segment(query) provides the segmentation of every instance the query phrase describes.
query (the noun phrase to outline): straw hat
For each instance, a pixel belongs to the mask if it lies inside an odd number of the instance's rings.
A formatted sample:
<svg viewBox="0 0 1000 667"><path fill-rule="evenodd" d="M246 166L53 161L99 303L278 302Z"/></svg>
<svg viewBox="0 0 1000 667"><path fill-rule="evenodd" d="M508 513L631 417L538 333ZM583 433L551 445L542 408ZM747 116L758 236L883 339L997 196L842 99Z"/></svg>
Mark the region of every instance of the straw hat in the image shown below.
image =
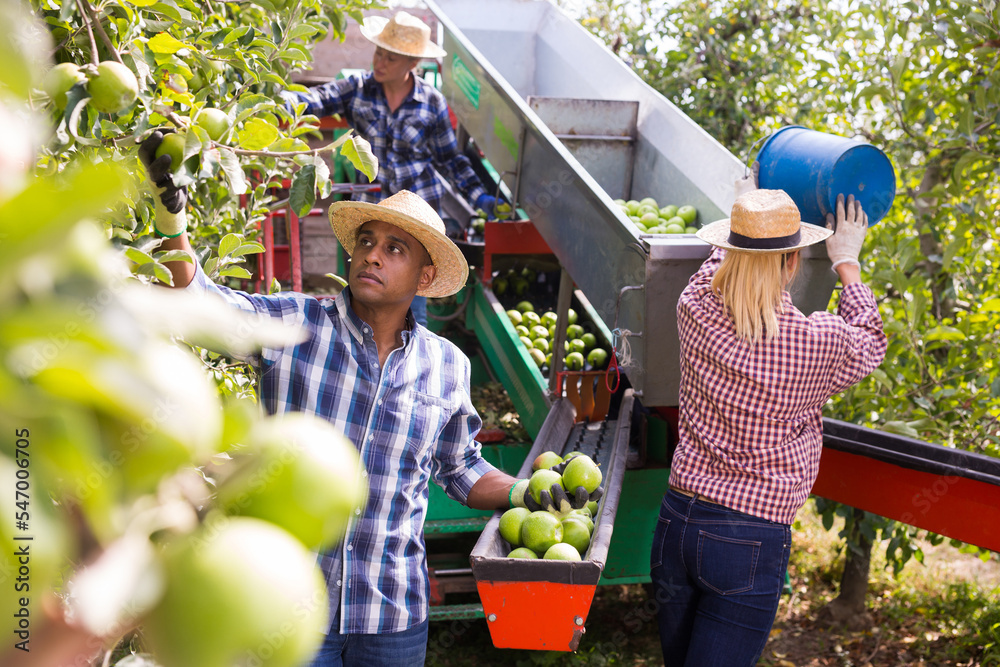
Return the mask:
<svg viewBox="0 0 1000 667"><path fill-rule="evenodd" d="M697 237L711 245L735 251L753 253L770 253L787 252L805 247L824 240L834 233L830 230L813 224L802 224L799 211L791 197L781 190L762 190L758 189L739 196L733 206L730 218L714 222L698 230Z"/></svg>
<svg viewBox="0 0 1000 667"><path fill-rule="evenodd" d="M415 58L438 58L446 56L446 52L431 41L431 30L423 21L404 11L399 11L390 19L375 16L366 18L360 29L362 35L377 46L392 52Z"/></svg>
<svg viewBox="0 0 1000 667"><path fill-rule="evenodd" d="M458 246L446 236L444 222L431 206L411 191L403 190L376 204L357 201L341 201L333 203L329 210L330 223L340 243L349 255L353 255L357 239L357 231L366 221L377 220L393 225L405 231L422 243L437 270L435 278L428 287L417 292L418 296L433 297L442 297L454 294L465 285L469 272L468 263Z"/></svg>

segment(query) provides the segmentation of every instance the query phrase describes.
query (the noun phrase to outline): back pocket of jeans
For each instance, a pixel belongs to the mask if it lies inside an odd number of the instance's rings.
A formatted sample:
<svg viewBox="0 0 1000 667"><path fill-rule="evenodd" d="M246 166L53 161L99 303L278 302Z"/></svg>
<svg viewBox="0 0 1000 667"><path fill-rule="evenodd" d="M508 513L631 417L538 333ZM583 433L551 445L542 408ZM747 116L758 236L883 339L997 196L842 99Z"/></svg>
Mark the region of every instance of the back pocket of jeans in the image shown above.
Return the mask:
<svg viewBox="0 0 1000 667"><path fill-rule="evenodd" d="M698 549L698 577L700 582L710 589L721 595L732 595L753 590L755 572L762 542L757 541L743 540L720 536L700 531Z"/></svg>
<svg viewBox="0 0 1000 667"><path fill-rule="evenodd" d="M663 561L663 547L667 531L670 524L670 520L659 516L654 532L650 558L650 568L651 570L661 565Z"/></svg>

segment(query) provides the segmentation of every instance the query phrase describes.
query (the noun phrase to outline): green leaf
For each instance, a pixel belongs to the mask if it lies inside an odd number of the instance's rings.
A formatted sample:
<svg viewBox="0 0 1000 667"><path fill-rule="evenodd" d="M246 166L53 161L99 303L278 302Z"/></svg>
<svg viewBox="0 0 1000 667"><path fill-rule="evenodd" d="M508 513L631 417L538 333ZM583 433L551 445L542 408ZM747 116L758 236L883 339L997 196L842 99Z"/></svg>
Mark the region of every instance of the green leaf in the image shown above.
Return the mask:
<svg viewBox="0 0 1000 667"><path fill-rule="evenodd" d="M963 153L959 159L956 162L953 169L953 178L957 181L961 181L962 179L963 172L972 164L983 157L978 151L970 150Z"/></svg>
<svg viewBox="0 0 1000 667"><path fill-rule="evenodd" d="M990 298L983 303L978 310L985 312L1000 312L1000 298Z"/></svg>
<svg viewBox="0 0 1000 667"><path fill-rule="evenodd" d="M148 263L153 261L153 258L148 254L135 247L127 247L124 254L133 262L140 265Z"/></svg>
<svg viewBox="0 0 1000 667"><path fill-rule="evenodd" d="M174 54L183 49L192 47L178 40L168 33L162 32L149 39L148 46L153 53L162 54Z"/></svg>
<svg viewBox="0 0 1000 667"><path fill-rule="evenodd" d="M219 244L218 251L220 258L224 258L229 256L233 252L239 248L242 242L240 236L233 234L228 234L223 237Z"/></svg>
<svg viewBox="0 0 1000 667"><path fill-rule="evenodd" d="M275 101L271 98L261 95L254 94L241 97L237 104L234 125L237 125L246 119L265 109L270 109L276 106Z"/></svg>
<svg viewBox="0 0 1000 667"><path fill-rule="evenodd" d="M241 147L248 150L264 150L277 140L280 135L276 127L264 120L257 118L251 118L244 124L243 128L238 134L238 140Z"/></svg>
<svg viewBox="0 0 1000 667"><path fill-rule="evenodd" d="M370 143L360 136L354 135L341 146L341 154L350 161L354 168L366 175L371 182L375 181L378 173L378 160L372 152Z"/></svg>
<svg viewBox="0 0 1000 667"><path fill-rule="evenodd" d="M925 334L923 338L927 341L949 340L954 341L965 340L967 336L961 331L953 327L940 325L935 327Z"/></svg>
<svg viewBox="0 0 1000 667"><path fill-rule="evenodd" d="M182 261L194 264L194 259L189 252L182 250L171 250L162 252L156 254L155 260L161 263L180 261Z"/></svg>
<svg viewBox="0 0 1000 667"><path fill-rule="evenodd" d="M920 434L905 422L901 421L891 421L889 422L883 423L880 430L913 438L918 439Z"/></svg>
<svg viewBox="0 0 1000 667"><path fill-rule="evenodd" d="M228 277L233 277L241 279L252 279L252 274L247 269L241 266L228 266L220 272L219 276Z"/></svg>
<svg viewBox="0 0 1000 667"><path fill-rule="evenodd" d="M316 175L315 165L307 165L299 170L294 176L289 196L289 203L293 212L300 217L307 216L315 201Z"/></svg>
<svg viewBox="0 0 1000 667"><path fill-rule="evenodd" d="M229 182L231 192L236 195L244 195L248 190L248 185L239 159L231 149L223 147L219 147L220 161L223 172Z"/></svg>
<svg viewBox="0 0 1000 667"><path fill-rule="evenodd" d="M128 175L120 166L106 162L98 165L68 170L57 177L31 180L27 187L0 205L0 271L7 269L14 261L27 256L38 248L52 244L54 240L63 238L71 227L85 218L100 218L106 215L110 207L120 200L127 187Z"/></svg>
<svg viewBox="0 0 1000 667"><path fill-rule="evenodd" d="M241 257L250 254L256 254L264 252L265 248L262 244L255 242L244 242L241 246L231 253L231 257Z"/></svg>

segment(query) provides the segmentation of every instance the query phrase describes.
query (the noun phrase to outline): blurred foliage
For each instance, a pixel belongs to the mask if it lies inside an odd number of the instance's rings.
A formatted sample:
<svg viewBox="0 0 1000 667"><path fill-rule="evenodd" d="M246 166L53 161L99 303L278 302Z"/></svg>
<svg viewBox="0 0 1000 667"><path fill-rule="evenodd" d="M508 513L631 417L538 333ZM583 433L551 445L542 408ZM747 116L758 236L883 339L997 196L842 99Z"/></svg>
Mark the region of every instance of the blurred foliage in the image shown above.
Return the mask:
<svg viewBox="0 0 1000 667"><path fill-rule="evenodd" d="M645 80L742 160L753 160L755 144L784 125L795 125L867 141L885 150L897 170L897 196L890 212L869 234L862 259L865 278L876 294L890 343L885 363L866 380L829 402L825 415L939 444L1000 457L1000 274L998 267L1000 185L1000 31L995 0L920 1L885 0L824 3L807 0L633 1L592 0L582 4L581 22L629 64ZM923 531L882 517L866 516L861 533L888 541L891 566L897 570L910 558L922 556L911 538ZM851 509L820 500L822 511L851 518ZM926 506L921 497L912 498L915 524Z"/></svg>
<svg viewBox="0 0 1000 667"><path fill-rule="evenodd" d="M5 486L23 494L4 498L0 520L1 627L9 637L19 626L20 597L10 595L21 572L35 643L52 622L47 648L64 648L66 661L86 665L157 606L162 591L181 585L166 575L172 553L189 552L220 534L248 534L264 555L270 547L312 563L306 548L286 532L252 528L253 519L224 517L213 507L213 485L232 476L235 446L245 453L255 431L282 437L255 405L254 376L237 362L262 346L294 344L299 332L244 316L193 295L152 286L154 281L171 282L164 263L182 258L162 251L152 231L153 197L137 154L137 143L154 127L172 127L185 134L184 163L174 178L188 187L190 236L205 270L214 279L236 283L251 278L245 260L261 250L257 228L283 179L291 179L290 194L305 207L328 190L326 155L344 145L363 160L366 148L352 139L311 150L304 139L317 134L317 119L286 110L276 93L293 86L289 75L310 62L310 44L327 36L342 38L349 17L357 19L368 0L219 3L211 0L130 0L122 2L0 0L0 235L0 427L0 472ZM116 113L98 112L97 63L122 62L118 93L138 84L134 103L126 94ZM323 602L308 610L296 608L296 620L325 623L326 595L319 572L302 571L303 587ZM211 107L226 112L229 126L215 141L198 122L198 113ZM41 602L56 592L84 632L64 634L60 611ZM72 63L80 74L61 90L50 81L54 63ZM291 624L291 618L247 606L245 621ZM16 558L16 537L32 536L30 577ZM282 558L275 558L268 576L281 588ZM225 630L207 622L199 642ZM306 456L298 442L289 442L290 457ZM324 440L342 437L324 421ZM278 595L271 608L300 602ZM300 643L290 634L287 641L306 650L315 638ZM17 649L0 648L3 664ZM356 476L349 456L343 469Z"/></svg>

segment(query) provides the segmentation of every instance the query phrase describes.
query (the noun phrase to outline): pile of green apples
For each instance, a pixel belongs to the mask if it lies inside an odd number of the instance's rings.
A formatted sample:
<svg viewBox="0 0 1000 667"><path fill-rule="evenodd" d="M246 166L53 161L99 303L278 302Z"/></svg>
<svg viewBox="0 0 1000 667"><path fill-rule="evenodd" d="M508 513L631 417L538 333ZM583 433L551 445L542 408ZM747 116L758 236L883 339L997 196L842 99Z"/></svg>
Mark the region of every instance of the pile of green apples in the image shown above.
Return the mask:
<svg viewBox="0 0 1000 667"><path fill-rule="evenodd" d="M693 234L697 232L697 210L694 206L687 204L679 206L673 204L660 207L655 199L650 197L639 200L628 200L616 199L615 202L640 232L652 234Z"/></svg>
<svg viewBox="0 0 1000 667"><path fill-rule="evenodd" d="M591 501L584 507L563 513L545 510L531 511L520 506L506 511L501 517L499 527L500 536L512 547L508 558L580 561L589 548L595 525L593 517L597 514L597 501ZM571 452L564 459L553 452L544 452L535 459L527 491L537 503L541 503L541 491L551 489L554 484L560 484L569 494L582 485L590 494L599 487L603 477L599 466L586 454ZM550 468L567 461L561 474Z"/></svg>
<svg viewBox="0 0 1000 667"><path fill-rule="evenodd" d="M515 308L505 311L520 339L539 368L551 367L552 356L558 316L554 311L547 311L540 315L536 312L533 304L528 301L520 301ZM609 352L599 345L595 334L586 331L582 325L578 323L578 315L572 308L568 312L563 361L566 370L601 370L608 364Z"/></svg>

